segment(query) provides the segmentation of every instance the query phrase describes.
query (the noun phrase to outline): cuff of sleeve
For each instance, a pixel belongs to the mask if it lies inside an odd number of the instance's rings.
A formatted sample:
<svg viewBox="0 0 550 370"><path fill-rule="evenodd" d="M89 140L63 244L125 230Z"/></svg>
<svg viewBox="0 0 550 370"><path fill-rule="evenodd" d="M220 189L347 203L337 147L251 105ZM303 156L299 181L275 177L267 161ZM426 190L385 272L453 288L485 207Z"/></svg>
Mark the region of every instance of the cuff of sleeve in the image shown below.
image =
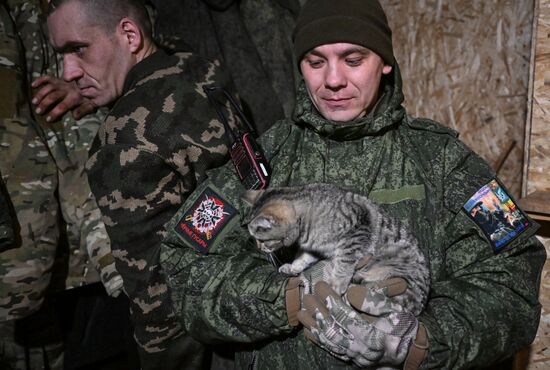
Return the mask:
<svg viewBox="0 0 550 370"><path fill-rule="evenodd" d="M299 325L299 321L297 315L301 308L300 295L300 291L301 279L297 277L293 277L289 279L285 288L285 300L288 322L290 326L296 327Z"/></svg>
<svg viewBox="0 0 550 370"><path fill-rule="evenodd" d="M405 360L403 370L417 370L420 366L422 362L425 358L427 354L428 348L428 340L427 333L426 329L422 323L419 323L419 327L417 332L416 337L412 344L407 356Z"/></svg>
<svg viewBox="0 0 550 370"><path fill-rule="evenodd" d="M114 258L111 252L108 252L108 253L101 257L97 262L100 268L102 269L115 262Z"/></svg>

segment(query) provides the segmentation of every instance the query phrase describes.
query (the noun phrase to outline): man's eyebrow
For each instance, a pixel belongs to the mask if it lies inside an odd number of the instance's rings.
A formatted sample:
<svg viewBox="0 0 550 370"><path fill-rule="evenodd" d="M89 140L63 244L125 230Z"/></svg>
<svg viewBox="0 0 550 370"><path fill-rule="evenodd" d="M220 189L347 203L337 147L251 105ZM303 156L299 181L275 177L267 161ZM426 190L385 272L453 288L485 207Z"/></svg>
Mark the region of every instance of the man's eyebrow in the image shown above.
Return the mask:
<svg viewBox="0 0 550 370"><path fill-rule="evenodd" d="M320 52L315 49L310 50L308 53L307 52L305 56L312 55L320 57L324 57L324 54Z"/></svg>
<svg viewBox="0 0 550 370"><path fill-rule="evenodd" d="M340 53L338 54L342 57L345 57L351 54L358 53L365 56L370 54L371 52L370 50L364 47L351 47L349 48L344 50Z"/></svg>
<svg viewBox="0 0 550 370"><path fill-rule="evenodd" d="M351 54L358 53L365 56L369 55L372 51L364 47L358 46L357 47L353 46L353 47L348 48L338 53L338 56L343 57L345 57ZM320 57L325 57L325 54L315 49L314 49L310 51L305 55L312 55Z"/></svg>
<svg viewBox="0 0 550 370"><path fill-rule="evenodd" d="M80 41L69 41L59 46L52 46L52 47L56 53L62 54L73 51L75 49L79 47L86 46L87 46L87 43Z"/></svg>

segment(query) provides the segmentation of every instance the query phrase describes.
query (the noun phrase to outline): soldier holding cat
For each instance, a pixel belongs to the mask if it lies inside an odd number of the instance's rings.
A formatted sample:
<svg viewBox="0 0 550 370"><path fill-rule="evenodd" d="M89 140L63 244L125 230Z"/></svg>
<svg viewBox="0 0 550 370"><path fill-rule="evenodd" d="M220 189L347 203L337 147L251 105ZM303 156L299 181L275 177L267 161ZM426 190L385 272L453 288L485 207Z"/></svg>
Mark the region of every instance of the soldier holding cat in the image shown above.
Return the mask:
<svg viewBox="0 0 550 370"><path fill-rule="evenodd" d="M273 170L270 187L284 187L314 183L336 184L366 196L412 231L429 260L431 287L425 309L417 317L398 310L373 318L365 318L361 313L372 314L383 295L400 294L388 286L377 287L354 285L341 297L322 281L325 271L322 260L303 272L302 280L280 274L256 248L244 225L250 207L241 198L243 189L231 165L209 172L209 179L193 193L167 226L169 232L161 252L161 262L172 289L172 296L181 321L192 336L207 343L244 344L236 354L237 369L334 369L358 366L403 368L482 368L508 357L534 339L541 311L538 294L541 270L546 257L543 247L534 236L538 226L521 212L487 163L460 142L455 132L435 122L408 116L403 106L402 79L393 52L390 27L377 0L310 0L303 8L292 38L304 81L299 87L294 117L278 122L260 138ZM521 220L514 230L504 231L494 238L469 213L479 201L515 211ZM306 283L317 287L313 295L301 294ZM297 317L305 327L305 332L317 345L305 339Z"/></svg>

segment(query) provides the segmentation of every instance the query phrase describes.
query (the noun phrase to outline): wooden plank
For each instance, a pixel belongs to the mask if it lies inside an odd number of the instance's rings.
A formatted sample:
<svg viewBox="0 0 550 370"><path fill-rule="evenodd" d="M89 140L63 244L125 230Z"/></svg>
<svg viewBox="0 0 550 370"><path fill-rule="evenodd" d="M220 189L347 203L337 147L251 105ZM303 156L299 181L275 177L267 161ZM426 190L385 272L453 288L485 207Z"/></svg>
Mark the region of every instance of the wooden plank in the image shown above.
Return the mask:
<svg viewBox="0 0 550 370"><path fill-rule="evenodd" d="M544 215L550 217L550 192L536 191L521 199L519 201L521 209L528 213L532 213Z"/></svg>
<svg viewBox="0 0 550 370"><path fill-rule="evenodd" d="M522 194L526 195L537 191L550 192L550 143L549 139L550 135L550 37L550 0L538 0L535 41L536 41L532 57L533 73L530 90L532 95L530 99L530 120L527 125L526 134L526 152L524 161L526 166Z"/></svg>

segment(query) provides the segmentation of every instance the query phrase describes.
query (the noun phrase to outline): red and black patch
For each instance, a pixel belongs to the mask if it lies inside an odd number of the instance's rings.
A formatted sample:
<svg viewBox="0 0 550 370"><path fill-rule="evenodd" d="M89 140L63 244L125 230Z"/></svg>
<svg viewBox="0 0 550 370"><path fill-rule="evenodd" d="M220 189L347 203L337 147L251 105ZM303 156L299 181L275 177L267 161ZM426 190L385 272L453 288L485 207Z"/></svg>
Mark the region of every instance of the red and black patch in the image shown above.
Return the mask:
<svg viewBox="0 0 550 370"><path fill-rule="evenodd" d="M228 226L231 220L238 212L235 208L222 197L215 192L211 187L206 187L193 204L183 215L175 226L175 231L179 235L199 252L205 254L210 250L217 238L221 235L223 230Z"/></svg>

